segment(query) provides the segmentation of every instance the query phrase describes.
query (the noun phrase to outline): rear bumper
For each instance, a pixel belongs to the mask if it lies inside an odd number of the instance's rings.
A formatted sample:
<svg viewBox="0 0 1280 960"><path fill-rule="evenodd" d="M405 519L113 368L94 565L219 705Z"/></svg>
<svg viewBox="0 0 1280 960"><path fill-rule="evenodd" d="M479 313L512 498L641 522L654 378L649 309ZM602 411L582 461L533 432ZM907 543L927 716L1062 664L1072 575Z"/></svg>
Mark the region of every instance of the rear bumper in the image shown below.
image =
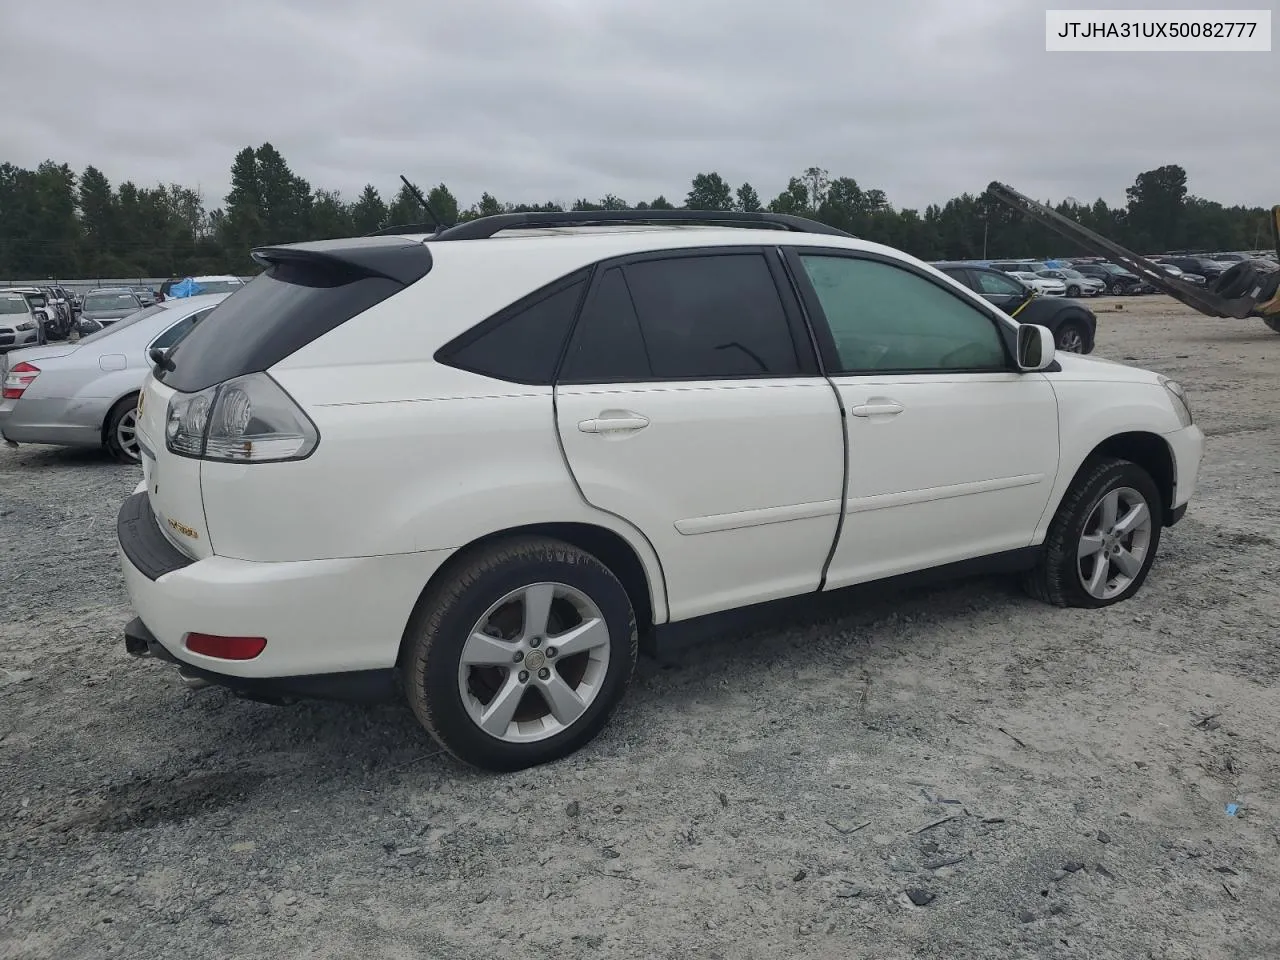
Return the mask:
<svg viewBox="0 0 1280 960"><path fill-rule="evenodd" d="M118 519L118 550L126 586L134 609L151 640L144 643L157 656L160 651L187 668L209 674L213 682L229 685L228 679L288 681L288 686L325 686L315 675L391 670L396 663L404 630L424 586L452 551L435 551L387 556L287 562L252 562L217 556L195 561L181 553L160 533L143 492L127 499ZM222 636L266 637L267 648L253 660L229 661L194 653L185 647L186 635L197 632ZM330 678L342 687L342 678Z"/></svg>
<svg viewBox="0 0 1280 960"><path fill-rule="evenodd" d="M243 698L270 703L284 703L301 699L322 699L376 703L393 699L398 691L397 673L393 668L277 678L243 678L196 667L179 660L156 639L140 618L135 618L124 627L125 652L138 657L154 657L176 665L183 680L193 686L214 685L222 687Z"/></svg>
<svg viewBox="0 0 1280 960"><path fill-rule="evenodd" d="M100 446L102 442L102 426L109 408L105 401L74 401L60 398L25 398L0 400L0 435L15 442L73 446Z"/></svg>

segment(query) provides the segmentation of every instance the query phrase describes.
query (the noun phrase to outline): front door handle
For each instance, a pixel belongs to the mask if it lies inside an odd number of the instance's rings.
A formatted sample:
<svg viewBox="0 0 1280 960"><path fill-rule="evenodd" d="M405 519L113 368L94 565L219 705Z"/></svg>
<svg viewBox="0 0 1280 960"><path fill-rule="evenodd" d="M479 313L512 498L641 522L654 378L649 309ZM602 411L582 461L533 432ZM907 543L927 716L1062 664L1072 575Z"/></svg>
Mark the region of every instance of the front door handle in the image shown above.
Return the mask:
<svg viewBox="0 0 1280 960"><path fill-rule="evenodd" d="M637 431L648 426L650 421L642 415L630 413L612 415L604 414L597 418L580 421L577 428L583 433L612 433Z"/></svg>
<svg viewBox="0 0 1280 960"><path fill-rule="evenodd" d="M891 416L899 414L905 409L902 404L892 400L882 399L875 402L864 403L850 408L849 413L853 416L865 418L877 416Z"/></svg>

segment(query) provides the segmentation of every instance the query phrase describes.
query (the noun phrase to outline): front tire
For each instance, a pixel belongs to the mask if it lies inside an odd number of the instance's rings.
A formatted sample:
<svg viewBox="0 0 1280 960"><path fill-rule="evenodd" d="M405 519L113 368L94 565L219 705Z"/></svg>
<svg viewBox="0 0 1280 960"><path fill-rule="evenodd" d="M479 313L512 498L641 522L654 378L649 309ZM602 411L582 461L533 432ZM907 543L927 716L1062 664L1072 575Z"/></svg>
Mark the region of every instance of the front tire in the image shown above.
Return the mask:
<svg viewBox="0 0 1280 960"><path fill-rule="evenodd" d="M1079 286L1073 285L1067 288L1066 295L1069 298L1079 298L1081 295L1081 291Z"/></svg>
<svg viewBox="0 0 1280 960"><path fill-rule="evenodd" d="M1135 463L1115 458L1100 458L1089 463L1068 490L1050 526L1039 564L1024 576L1023 587L1035 598L1062 607L1099 608L1129 599L1141 588L1155 559L1163 523L1163 507L1159 490L1150 475Z"/></svg>
<svg viewBox="0 0 1280 960"><path fill-rule="evenodd" d="M545 538L521 538L485 548L424 594L406 630L406 648L402 663L406 696L420 723L444 749L460 761L491 771L515 771L558 759L580 749L601 731L624 695L637 660L638 636L634 612L626 590L611 571L594 556L567 543Z"/></svg>
<svg viewBox="0 0 1280 960"><path fill-rule="evenodd" d="M105 445L113 457L122 463L137 464L141 462L141 451L137 438L137 421L136 414L138 395L134 394L119 400L109 413L104 427Z"/></svg>
<svg viewBox="0 0 1280 960"><path fill-rule="evenodd" d="M1280 333L1280 317L1267 317L1263 319L1265 325L1274 332Z"/></svg>

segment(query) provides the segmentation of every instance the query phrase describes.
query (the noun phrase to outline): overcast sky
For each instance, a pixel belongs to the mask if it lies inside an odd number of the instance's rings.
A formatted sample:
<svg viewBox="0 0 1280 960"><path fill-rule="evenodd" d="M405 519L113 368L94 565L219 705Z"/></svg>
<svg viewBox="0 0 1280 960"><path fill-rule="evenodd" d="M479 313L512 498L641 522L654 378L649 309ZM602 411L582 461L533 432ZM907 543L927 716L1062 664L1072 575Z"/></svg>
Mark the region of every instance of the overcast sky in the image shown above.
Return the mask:
<svg viewBox="0 0 1280 960"><path fill-rule="evenodd" d="M766 201L810 164L885 190L895 206L924 206L999 179L1040 198L1120 201L1137 172L1170 162L1187 168L1191 192L1223 203L1280 203L1280 130L1273 111L1280 84L1280 52L1209 54L1052 54L1044 52L1045 7L1276 7L1279 0L1183 3L1035 3L1018 0L379 0L360 7L350 0L30 0L0 0L0 159L30 167L47 157L145 185L171 181L201 188L208 208L222 205L234 152L269 140L313 187L339 188L349 200L369 181L389 199L402 172L424 187L444 180L466 207L487 189L502 201L568 201L614 193L633 203L660 194L681 201L695 172L717 170L735 186L749 180Z"/></svg>

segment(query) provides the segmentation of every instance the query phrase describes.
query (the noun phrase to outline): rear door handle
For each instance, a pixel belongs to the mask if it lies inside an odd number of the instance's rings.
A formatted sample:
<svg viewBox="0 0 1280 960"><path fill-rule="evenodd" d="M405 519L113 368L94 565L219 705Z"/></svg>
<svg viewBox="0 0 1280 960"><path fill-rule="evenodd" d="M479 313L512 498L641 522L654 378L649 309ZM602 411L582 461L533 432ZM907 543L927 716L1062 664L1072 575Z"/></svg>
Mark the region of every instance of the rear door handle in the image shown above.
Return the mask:
<svg viewBox="0 0 1280 960"><path fill-rule="evenodd" d="M877 402L870 402L851 407L848 412L853 416L866 418L876 416L890 416L899 414L905 409L903 405L895 401L889 400L881 400Z"/></svg>
<svg viewBox="0 0 1280 960"><path fill-rule="evenodd" d="M601 417L579 421L578 428L582 433L609 433L637 431L648 426L650 421L646 417L636 414L610 416L602 415Z"/></svg>

